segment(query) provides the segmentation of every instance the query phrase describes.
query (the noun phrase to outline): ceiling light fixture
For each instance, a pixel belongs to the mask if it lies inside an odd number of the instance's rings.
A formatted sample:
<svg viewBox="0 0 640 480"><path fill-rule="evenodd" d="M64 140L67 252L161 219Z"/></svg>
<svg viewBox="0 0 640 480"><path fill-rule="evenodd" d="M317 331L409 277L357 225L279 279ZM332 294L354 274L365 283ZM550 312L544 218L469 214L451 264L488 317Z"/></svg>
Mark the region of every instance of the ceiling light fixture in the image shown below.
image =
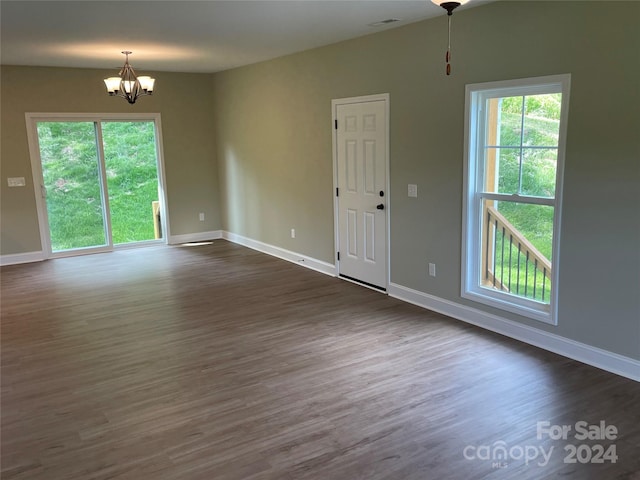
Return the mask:
<svg viewBox="0 0 640 480"><path fill-rule="evenodd" d="M463 4L467 3L469 0L450 1L442 0L430 0L435 4L443 8L447 11L448 23L448 45L446 55L446 74L450 75L451 71L451 67L450 63L451 59L451 19L453 12L453 10Z"/></svg>
<svg viewBox="0 0 640 480"><path fill-rule="evenodd" d="M119 96L126 99L130 104L134 104L140 96L149 95L153 93L155 79L148 76L137 76L133 68L128 61L128 57L131 51L121 51L126 57L125 63L119 73L119 77L111 77L104 79L109 96Z"/></svg>

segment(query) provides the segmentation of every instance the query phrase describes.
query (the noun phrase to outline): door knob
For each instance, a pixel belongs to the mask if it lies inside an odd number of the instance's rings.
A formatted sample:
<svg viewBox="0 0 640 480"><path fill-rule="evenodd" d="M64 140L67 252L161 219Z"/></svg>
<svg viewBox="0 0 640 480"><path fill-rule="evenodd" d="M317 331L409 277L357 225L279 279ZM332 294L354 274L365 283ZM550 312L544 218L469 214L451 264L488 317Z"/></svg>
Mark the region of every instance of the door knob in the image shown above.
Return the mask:
<svg viewBox="0 0 640 480"><path fill-rule="evenodd" d="M379 204L375 207L379 210L384 210L385 206L384 208L384 204L380 203L382 204Z"/></svg>

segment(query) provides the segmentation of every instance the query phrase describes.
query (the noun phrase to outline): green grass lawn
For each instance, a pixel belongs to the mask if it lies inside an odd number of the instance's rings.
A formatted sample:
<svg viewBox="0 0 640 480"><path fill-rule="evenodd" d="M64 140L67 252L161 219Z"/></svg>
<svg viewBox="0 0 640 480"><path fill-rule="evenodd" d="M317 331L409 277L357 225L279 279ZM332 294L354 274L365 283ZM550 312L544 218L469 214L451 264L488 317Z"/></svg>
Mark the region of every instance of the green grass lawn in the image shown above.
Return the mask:
<svg viewBox="0 0 640 480"><path fill-rule="evenodd" d="M103 122L103 132L105 155L113 240L115 244L154 239L154 232L152 210L152 202L158 200L158 182L154 127L153 122Z"/></svg>

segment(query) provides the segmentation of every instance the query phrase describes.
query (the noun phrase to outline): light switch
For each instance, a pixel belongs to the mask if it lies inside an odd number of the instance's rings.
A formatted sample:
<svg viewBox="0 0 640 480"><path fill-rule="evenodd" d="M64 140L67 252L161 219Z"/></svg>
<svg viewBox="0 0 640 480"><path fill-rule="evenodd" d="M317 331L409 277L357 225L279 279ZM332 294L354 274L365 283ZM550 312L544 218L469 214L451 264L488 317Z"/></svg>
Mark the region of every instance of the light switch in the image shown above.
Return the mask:
<svg viewBox="0 0 640 480"><path fill-rule="evenodd" d="M25 178L23 177L8 177L8 186L11 187L22 187L26 185Z"/></svg>
<svg viewBox="0 0 640 480"><path fill-rule="evenodd" d="M418 196L417 191L417 185L415 184L408 184L408 196L411 197L416 197Z"/></svg>

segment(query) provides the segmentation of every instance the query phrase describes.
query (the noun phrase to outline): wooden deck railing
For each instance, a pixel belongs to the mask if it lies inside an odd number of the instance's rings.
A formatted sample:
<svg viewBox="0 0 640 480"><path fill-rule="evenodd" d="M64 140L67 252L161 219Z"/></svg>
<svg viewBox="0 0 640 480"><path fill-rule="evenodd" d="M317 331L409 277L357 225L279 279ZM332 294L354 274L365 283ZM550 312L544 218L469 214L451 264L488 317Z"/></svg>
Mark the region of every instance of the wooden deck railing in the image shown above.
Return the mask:
<svg viewBox="0 0 640 480"><path fill-rule="evenodd" d="M483 285L525 297L548 302L551 283L552 267L551 262L514 226L499 212L493 206L486 206L484 215L485 221L483 237L483 254L482 259Z"/></svg>

